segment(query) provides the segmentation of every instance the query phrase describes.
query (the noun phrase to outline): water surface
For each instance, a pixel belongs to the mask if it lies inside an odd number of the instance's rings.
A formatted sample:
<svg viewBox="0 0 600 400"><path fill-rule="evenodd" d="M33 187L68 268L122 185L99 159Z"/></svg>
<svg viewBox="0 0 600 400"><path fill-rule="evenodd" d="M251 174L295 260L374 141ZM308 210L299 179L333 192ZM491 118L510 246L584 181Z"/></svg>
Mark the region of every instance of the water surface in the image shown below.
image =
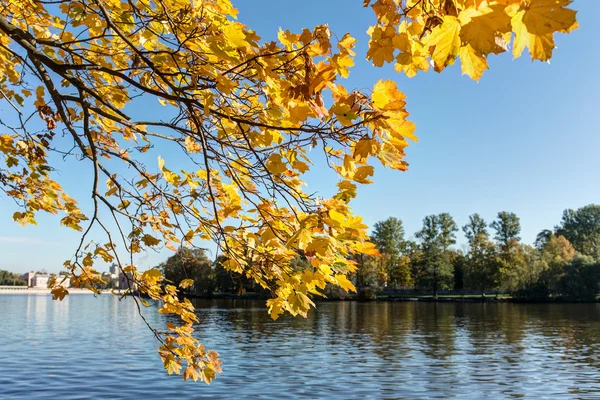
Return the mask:
<svg viewBox="0 0 600 400"><path fill-rule="evenodd" d="M155 343L130 300L119 301L113 296L73 296L57 303L44 295L2 295L0 299L0 399L87 398L143 399L248 398L282 399L313 398L341 399L488 398L556 398L581 399L600 398L600 304L471 304L322 302L307 319L286 317L274 322L268 317L263 301L220 300L199 302L199 337L208 348L220 351L224 372L210 385L182 381L180 377L168 376L163 372ZM148 320L157 327L163 326L167 318L149 311Z"/></svg>

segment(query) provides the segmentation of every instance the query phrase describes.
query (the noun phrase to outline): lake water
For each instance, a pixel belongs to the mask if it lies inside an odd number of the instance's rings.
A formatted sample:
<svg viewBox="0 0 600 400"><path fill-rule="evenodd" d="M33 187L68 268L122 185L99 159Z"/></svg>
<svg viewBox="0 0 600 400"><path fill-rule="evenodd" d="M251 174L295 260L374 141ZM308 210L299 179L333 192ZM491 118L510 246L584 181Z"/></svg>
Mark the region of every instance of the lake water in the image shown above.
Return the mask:
<svg viewBox="0 0 600 400"><path fill-rule="evenodd" d="M0 399L56 399L113 398L123 399L268 398L274 399L323 398L327 399L502 398L600 398L600 304L471 304L322 302L308 319L285 317L273 322L268 316L263 301L220 300L199 302L199 336L207 347L220 352L224 371L211 385L182 381L180 377L166 375L155 351L156 344L138 316L131 301L108 296L72 296L59 303L44 295L2 295L0 301ZM149 322L161 327L166 317L148 312Z"/></svg>

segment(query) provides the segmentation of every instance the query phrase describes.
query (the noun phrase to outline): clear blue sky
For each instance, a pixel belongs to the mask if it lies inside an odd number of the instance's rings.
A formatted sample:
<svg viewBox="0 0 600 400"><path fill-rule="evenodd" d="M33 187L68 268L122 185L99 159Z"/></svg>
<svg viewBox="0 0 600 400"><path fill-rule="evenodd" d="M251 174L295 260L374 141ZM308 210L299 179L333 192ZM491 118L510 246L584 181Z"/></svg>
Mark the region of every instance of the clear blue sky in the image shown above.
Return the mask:
<svg viewBox="0 0 600 400"><path fill-rule="evenodd" d="M576 0L571 7L577 10L581 28L569 35L557 35L557 46L551 64L530 61L527 55L513 62L511 54L490 57L490 68L478 84L461 75L459 63L438 74L432 71L410 79L395 73L392 67L374 68L364 60L368 38L365 31L373 21L372 10L363 8L361 0L239 0L234 2L240 11L239 20L256 30L263 39L274 40L279 27L293 31L327 22L332 32L340 38L348 31L358 39L356 63L345 86L370 89L378 79L394 79L407 97L407 108L417 126L418 141L407 148L408 172L402 173L381 168L376 169L375 184L362 187L352 208L369 224L393 216L403 219L408 238L418 230L425 215L448 211L461 227L471 213L478 212L489 222L502 210L515 212L521 218L523 242L532 243L540 229L551 228L560 221L563 209L580 207L590 203L600 203L600 188L598 184L600 137L599 133L600 81L596 72L600 59L598 50L600 35L595 18L600 12L600 1ZM46 216L40 218L40 227L21 228L10 220L15 209L10 201L0 198L0 268L19 272L34 269L58 271L63 261L71 257L79 234L58 226L58 219ZM79 178L85 176L86 170L65 168L60 171L66 187L84 203L89 197ZM336 181L334 174L324 174L321 170L308 176L309 189L328 195ZM172 254L166 251L145 256L139 261L142 268L153 266ZM457 248L465 242L459 232Z"/></svg>

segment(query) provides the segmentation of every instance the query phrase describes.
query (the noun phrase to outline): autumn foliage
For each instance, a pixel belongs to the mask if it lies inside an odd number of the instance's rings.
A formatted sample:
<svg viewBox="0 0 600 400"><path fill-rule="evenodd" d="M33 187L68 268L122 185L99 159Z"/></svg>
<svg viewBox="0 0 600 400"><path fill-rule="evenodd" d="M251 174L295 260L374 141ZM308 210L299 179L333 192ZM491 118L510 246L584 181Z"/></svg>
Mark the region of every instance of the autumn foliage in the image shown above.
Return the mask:
<svg viewBox="0 0 600 400"><path fill-rule="evenodd" d="M93 264L99 260L118 263L140 294L161 302L159 312L178 315L182 323L152 330L161 343L160 354L168 372L208 382L221 370L216 352L206 351L192 335L196 317L190 301L178 299L178 288L166 281L158 270L138 271L133 256L148 248L191 246L197 240L213 240L228 259L224 267L253 279L273 294L267 305L273 319L285 312L304 316L327 283L354 290L346 275L356 269L349 254L376 254L361 218L352 214L349 203L356 195L358 184L370 184L376 162L396 170L407 170L404 149L417 138L405 108L404 96L395 82L380 80L371 90L359 91L343 86L356 57L351 34L336 36L324 25L294 33L280 30L277 42L266 42L236 18L237 12L229 0L66 0L60 1L0 0L0 92L12 115L2 116L3 130L0 134L0 189L19 204L13 219L22 225L35 224L38 211L60 214L62 225L83 232L72 259L64 263L75 286L94 288L102 279ZM573 31L578 25L567 0L381 0L363 2L375 12L371 29L367 57L376 66L394 62L395 69L410 77L431 67L439 72L460 58L463 72L477 80L487 68L487 56L511 50L516 58L527 48L533 59L548 60L554 48L554 33ZM94 211L84 215L75 199L64 192L48 156L53 152L91 165L90 190ZM322 158L338 174L337 194L330 198L318 198L305 191L303 177L317 158ZM163 157L149 164L147 155L162 147L179 149L178 163ZM310 259L310 268L295 271L289 264L299 253ZM141 113L148 101L164 105L163 114ZM105 232L103 243L89 238L93 228ZM55 297L62 298L69 292L53 281Z"/></svg>

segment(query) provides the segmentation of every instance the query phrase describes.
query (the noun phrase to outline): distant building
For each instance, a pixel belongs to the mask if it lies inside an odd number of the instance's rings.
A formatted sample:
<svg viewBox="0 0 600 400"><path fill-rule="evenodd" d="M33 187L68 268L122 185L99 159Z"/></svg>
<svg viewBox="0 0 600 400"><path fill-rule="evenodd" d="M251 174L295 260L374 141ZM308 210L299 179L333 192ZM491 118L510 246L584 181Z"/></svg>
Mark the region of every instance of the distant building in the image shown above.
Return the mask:
<svg viewBox="0 0 600 400"><path fill-rule="evenodd" d="M118 265L119 264L113 264L109 267L109 271L112 276L112 278L117 279L119 279L120 275L122 275L121 270Z"/></svg>
<svg viewBox="0 0 600 400"><path fill-rule="evenodd" d="M37 288L47 288L50 277L48 274L34 274L34 275L31 281L31 286L28 287Z"/></svg>
<svg viewBox="0 0 600 400"><path fill-rule="evenodd" d="M29 272L24 274L21 276L21 279L27 282L27 287L32 287L32 283L34 276L35 278L35 273L33 272Z"/></svg>
<svg viewBox="0 0 600 400"><path fill-rule="evenodd" d="M27 287L31 288L40 289L47 289L49 281L52 277L56 277L56 283L68 289L71 285L71 278L63 275L57 276L54 275L52 276L46 273L39 273L29 272L22 275L21 279L27 282Z"/></svg>
<svg viewBox="0 0 600 400"><path fill-rule="evenodd" d="M132 280L132 276L129 272L128 274L120 274L119 276L119 280L118 289L123 290L129 289L131 284L133 290L135 290L134 287L133 282L130 283L131 278Z"/></svg>

